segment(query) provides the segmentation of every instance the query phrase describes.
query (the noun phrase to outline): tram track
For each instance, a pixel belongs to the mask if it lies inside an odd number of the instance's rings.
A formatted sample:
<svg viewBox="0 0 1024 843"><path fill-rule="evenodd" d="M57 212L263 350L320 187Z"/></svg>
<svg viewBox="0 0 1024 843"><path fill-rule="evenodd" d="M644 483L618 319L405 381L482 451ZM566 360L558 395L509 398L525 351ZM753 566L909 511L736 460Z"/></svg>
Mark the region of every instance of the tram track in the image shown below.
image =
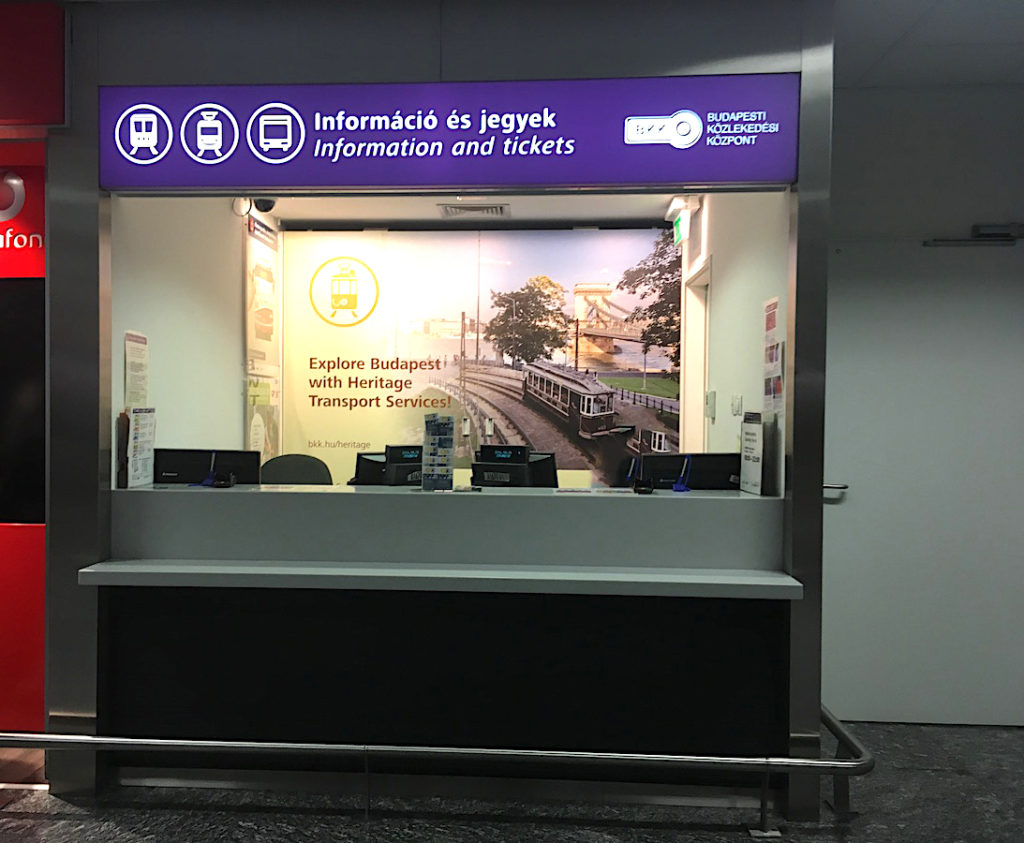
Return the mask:
<svg viewBox="0 0 1024 843"><path fill-rule="evenodd" d="M479 369L463 375L466 391L476 399L484 401L492 406L522 434L526 444L535 450L555 452L559 467L570 468L591 469L595 468L595 456L581 445L571 440L560 426L546 415L523 401L521 379L517 377L515 383L510 377L502 376L488 379ZM455 387L458 381L452 380L450 384ZM508 404L510 398L514 403Z"/></svg>

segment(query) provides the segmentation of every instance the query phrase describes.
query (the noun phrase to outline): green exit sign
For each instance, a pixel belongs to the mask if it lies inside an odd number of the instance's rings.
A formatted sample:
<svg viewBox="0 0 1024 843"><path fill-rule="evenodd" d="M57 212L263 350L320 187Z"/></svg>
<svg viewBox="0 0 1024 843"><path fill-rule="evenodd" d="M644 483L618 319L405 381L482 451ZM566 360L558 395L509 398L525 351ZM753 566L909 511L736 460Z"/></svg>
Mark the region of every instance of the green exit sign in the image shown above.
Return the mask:
<svg viewBox="0 0 1024 843"><path fill-rule="evenodd" d="M677 245L685 238L682 230L682 222L684 217L688 218L689 214L679 214L673 222L673 242Z"/></svg>

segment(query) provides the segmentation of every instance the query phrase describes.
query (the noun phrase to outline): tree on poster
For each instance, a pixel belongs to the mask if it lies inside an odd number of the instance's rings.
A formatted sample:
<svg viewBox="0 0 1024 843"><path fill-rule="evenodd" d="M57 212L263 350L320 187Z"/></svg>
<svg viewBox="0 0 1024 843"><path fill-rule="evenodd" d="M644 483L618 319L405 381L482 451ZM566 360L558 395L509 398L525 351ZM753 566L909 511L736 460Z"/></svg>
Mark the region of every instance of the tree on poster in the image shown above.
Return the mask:
<svg viewBox="0 0 1024 843"><path fill-rule="evenodd" d="M678 367L680 363L681 325L681 255L674 243L671 231L667 230L660 234L651 253L634 266L626 270L618 284L619 289L639 294L641 301L627 318L633 322L647 322L641 334L645 353L653 346L659 346L669 351L669 356L673 366Z"/></svg>
<svg viewBox="0 0 1024 843"><path fill-rule="evenodd" d="M512 358L513 362L520 360L528 363L538 359L548 359L553 352L566 345L568 320L564 312L565 291L559 284L546 276L533 276L522 288L506 293L491 291L492 304L498 311L487 326L485 338L494 344L499 352Z"/></svg>

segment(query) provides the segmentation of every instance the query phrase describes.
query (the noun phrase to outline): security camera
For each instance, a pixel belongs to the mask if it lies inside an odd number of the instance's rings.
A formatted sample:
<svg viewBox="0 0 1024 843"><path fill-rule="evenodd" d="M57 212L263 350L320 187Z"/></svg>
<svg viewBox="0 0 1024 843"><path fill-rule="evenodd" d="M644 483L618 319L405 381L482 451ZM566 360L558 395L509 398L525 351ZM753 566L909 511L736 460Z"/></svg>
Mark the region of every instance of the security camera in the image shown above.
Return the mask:
<svg viewBox="0 0 1024 843"><path fill-rule="evenodd" d="M268 213L272 211L276 204L277 199L269 198L256 198L253 203L256 209L262 213Z"/></svg>

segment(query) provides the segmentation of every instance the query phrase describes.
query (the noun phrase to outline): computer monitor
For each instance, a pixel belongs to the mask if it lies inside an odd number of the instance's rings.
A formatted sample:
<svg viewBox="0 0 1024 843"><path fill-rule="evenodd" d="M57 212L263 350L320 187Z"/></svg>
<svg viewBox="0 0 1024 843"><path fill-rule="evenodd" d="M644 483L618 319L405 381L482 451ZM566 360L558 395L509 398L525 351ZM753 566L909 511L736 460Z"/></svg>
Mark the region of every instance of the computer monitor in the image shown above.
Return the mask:
<svg viewBox="0 0 1024 843"><path fill-rule="evenodd" d="M654 489L671 489L681 478L685 480L685 473L687 455L681 454L645 454L641 456L640 468L638 478L644 481L651 481Z"/></svg>
<svg viewBox="0 0 1024 843"><path fill-rule="evenodd" d="M384 481L386 485L394 486L407 485L419 485L422 480L422 445L408 445L392 446L388 445L385 451L385 474Z"/></svg>
<svg viewBox="0 0 1024 843"><path fill-rule="evenodd" d="M730 490L739 489L741 457L738 453L698 453L690 455L691 463L687 479L687 485L690 489L717 490Z"/></svg>
<svg viewBox="0 0 1024 843"><path fill-rule="evenodd" d="M475 486L490 487L526 487L530 486L529 477L529 465L521 463L496 462L473 462L472 467L471 483Z"/></svg>
<svg viewBox="0 0 1024 843"><path fill-rule="evenodd" d="M229 451L215 450L214 455L214 475L234 475L234 482L238 484L260 484L260 475L261 455L259 451Z"/></svg>
<svg viewBox="0 0 1024 843"><path fill-rule="evenodd" d="M646 454L641 457L639 479L652 481L655 489L670 489L679 481L689 490L731 490L739 488L740 453L696 453L692 454Z"/></svg>
<svg viewBox="0 0 1024 843"><path fill-rule="evenodd" d="M529 486L537 488L558 488L558 482L555 453L551 452L534 452L529 455L528 471L529 479Z"/></svg>
<svg viewBox="0 0 1024 843"><path fill-rule="evenodd" d="M198 449L154 449L154 484L201 484L213 475L235 475L235 484L258 484L260 480L260 451L248 451Z"/></svg>
<svg viewBox="0 0 1024 843"><path fill-rule="evenodd" d="M212 468L213 454L210 450L196 449L176 449L154 448L154 472L153 483L158 484L190 484L203 482L210 474Z"/></svg>
<svg viewBox="0 0 1024 843"><path fill-rule="evenodd" d="M385 481L385 452L363 452L357 453L354 476L348 481L346 485L383 485Z"/></svg>

